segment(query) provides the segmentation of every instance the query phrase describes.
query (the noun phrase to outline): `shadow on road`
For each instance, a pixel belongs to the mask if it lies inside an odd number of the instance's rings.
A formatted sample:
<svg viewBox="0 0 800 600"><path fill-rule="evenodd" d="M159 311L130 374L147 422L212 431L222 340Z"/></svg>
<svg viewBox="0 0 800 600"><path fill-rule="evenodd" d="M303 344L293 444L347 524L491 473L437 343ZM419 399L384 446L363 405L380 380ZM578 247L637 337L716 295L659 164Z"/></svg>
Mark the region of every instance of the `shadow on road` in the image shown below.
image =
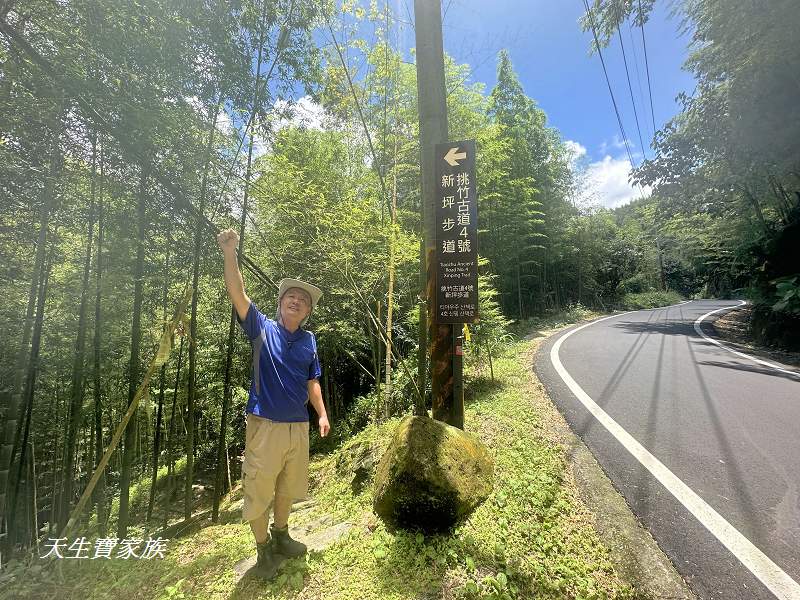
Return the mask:
<svg viewBox="0 0 800 600"><path fill-rule="evenodd" d="M615 327L630 333L658 333L664 335L671 335L691 337L698 337L692 322L688 322L680 320L668 320L656 322L648 321L644 322L620 322L613 325ZM709 342L705 341L701 343L709 345L713 345Z"/></svg>
<svg viewBox="0 0 800 600"><path fill-rule="evenodd" d="M639 353L649 337L653 332L643 327L638 332L637 336L613 373L602 391L595 401L599 406L605 406L608 400L613 394L634 362ZM576 429L576 433L583 439L589 433L596 423L596 419L591 415L587 415L582 424ZM651 325L651 320L658 314L652 311L645 323L630 323L637 325Z"/></svg>
<svg viewBox="0 0 800 600"><path fill-rule="evenodd" d="M753 373L757 373L769 376L780 377L794 381L798 381L800 377L800 372L793 375L764 366L760 366L755 364L746 364L734 362L712 361L700 361L699 364Z"/></svg>
<svg viewBox="0 0 800 600"><path fill-rule="evenodd" d="M692 340L687 339L686 344L692 360L693 367L709 417L709 421L713 429L713 433L719 444L724 460L726 474L729 478L731 490L735 490L739 494L733 498L744 517L742 525L744 526L746 536L758 546L763 547L765 541L761 533L763 529L758 525L761 521L760 516L763 511L759 510L752 497L745 477L737 463L735 454L721 424L721 419L714 401L700 370L701 363L698 359L693 347L694 344L699 344L699 340Z"/></svg>

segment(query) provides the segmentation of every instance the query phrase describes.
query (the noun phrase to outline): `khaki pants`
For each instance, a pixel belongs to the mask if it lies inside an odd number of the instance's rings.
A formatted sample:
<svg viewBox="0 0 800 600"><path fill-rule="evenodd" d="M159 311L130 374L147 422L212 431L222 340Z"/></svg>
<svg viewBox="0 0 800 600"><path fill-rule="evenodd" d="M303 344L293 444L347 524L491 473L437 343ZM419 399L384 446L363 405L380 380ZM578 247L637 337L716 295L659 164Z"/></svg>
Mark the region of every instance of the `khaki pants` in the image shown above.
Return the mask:
<svg viewBox="0 0 800 600"><path fill-rule="evenodd" d="M277 422L247 413L245 455L242 471L244 497L243 508L243 518L249 522L260 517L268 510L275 494L297 499L306 497L308 492L309 432L309 422Z"/></svg>

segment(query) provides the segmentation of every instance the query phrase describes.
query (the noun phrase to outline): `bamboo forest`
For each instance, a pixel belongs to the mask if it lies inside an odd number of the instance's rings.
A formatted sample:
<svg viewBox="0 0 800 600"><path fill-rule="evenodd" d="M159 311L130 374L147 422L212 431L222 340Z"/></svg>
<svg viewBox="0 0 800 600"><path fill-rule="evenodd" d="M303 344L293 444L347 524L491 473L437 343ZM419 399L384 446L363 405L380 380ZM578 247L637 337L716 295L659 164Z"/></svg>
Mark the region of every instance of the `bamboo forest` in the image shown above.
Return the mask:
<svg viewBox="0 0 800 600"><path fill-rule="evenodd" d="M579 41L574 53L601 84L573 122L603 119L618 145L626 201L607 203L595 177L604 159L581 145L555 105L529 79L531 70L558 74L580 94L587 81L547 52L525 53L502 43L467 60L454 49L468 36L450 23L476 2L421 0L0 0L0 598L629 598L648 597L615 556L588 506L568 445L556 425L583 437L555 396L533 353L548 336L572 323L705 301L740 301L737 351L781 367L796 404L800 319L800 9L796 1L600 0L577 1L561 27ZM236 231L237 261L247 295L269 325L281 320L283 278L311 282L323 295L303 329L313 333L324 414L309 403L309 499L296 498L289 526L310 552L287 560L267 582L240 581L233 564L250 556L261 535L242 520L242 489L257 366L230 290L219 233ZM495 473L454 529L396 526L380 512L389 451L424 453L409 440L431 422L479 440ZM437 314L433 224L432 141L474 140L477 319L447 325ZM671 9L670 33L687 49L675 66L691 84L660 117L652 110L659 55L655 21ZM800 565L758 544L787 577L775 585L742 566L778 598L798 598ZM486 26L561 10L550 5L485 2ZM630 356L605 337L591 345L623 360L595 400L609 410ZM140 560L91 560L104 541L140 543ZM444 44L425 41L424 6L443 16ZM653 534L696 597L712 598L659 537ZM427 95L441 92L443 138L431 137ZM587 351L569 368L569 343L553 351L573 373L603 361ZM584 440L635 513L636 506L590 439ZM431 54L443 67L443 85L430 83L423 61ZM664 329L630 328L632 351L652 334L669 338ZM711 336L693 315L675 334ZM789 520L786 548L798 541L798 522ZM607 67L622 68L622 79L609 79ZM548 30L522 33L548 41Z"/></svg>

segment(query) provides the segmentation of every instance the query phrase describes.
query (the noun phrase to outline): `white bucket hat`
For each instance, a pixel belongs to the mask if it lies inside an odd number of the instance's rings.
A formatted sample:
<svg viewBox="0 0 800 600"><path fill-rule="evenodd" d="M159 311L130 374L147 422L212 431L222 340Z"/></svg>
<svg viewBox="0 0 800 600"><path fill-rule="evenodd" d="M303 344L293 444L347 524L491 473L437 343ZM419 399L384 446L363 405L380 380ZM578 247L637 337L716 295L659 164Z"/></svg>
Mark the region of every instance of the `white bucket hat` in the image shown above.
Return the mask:
<svg viewBox="0 0 800 600"><path fill-rule="evenodd" d="M299 325L304 326L315 309L317 304L321 298L323 294L321 290L315 286L297 279L289 278L284 278L279 283L276 317L276 322L280 317L280 303L283 296L290 288L298 288L307 292L311 299L311 311L308 316Z"/></svg>

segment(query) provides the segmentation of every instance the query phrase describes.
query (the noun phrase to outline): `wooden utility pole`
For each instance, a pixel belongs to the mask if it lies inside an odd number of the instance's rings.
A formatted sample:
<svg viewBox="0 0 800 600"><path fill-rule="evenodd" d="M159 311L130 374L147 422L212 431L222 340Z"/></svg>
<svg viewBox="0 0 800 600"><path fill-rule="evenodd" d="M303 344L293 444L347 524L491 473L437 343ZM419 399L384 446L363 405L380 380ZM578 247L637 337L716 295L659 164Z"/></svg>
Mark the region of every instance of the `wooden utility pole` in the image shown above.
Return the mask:
<svg viewBox="0 0 800 600"><path fill-rule="evenodd" d="M454 361L459 360L455 370L460 373L460 356L455 354L454 331L460 331L460 326L438 323L434 304L436 296L435 247L435 207L437 186L435 179L435 145L448 142L448 129L442 33L441 9L439 0L415 0L415 22L417 79L420 137L421 183L426 274L426 298L430 347L432 402L434 418L463 428L463 397L460 403L454 394Z"/></svg>

